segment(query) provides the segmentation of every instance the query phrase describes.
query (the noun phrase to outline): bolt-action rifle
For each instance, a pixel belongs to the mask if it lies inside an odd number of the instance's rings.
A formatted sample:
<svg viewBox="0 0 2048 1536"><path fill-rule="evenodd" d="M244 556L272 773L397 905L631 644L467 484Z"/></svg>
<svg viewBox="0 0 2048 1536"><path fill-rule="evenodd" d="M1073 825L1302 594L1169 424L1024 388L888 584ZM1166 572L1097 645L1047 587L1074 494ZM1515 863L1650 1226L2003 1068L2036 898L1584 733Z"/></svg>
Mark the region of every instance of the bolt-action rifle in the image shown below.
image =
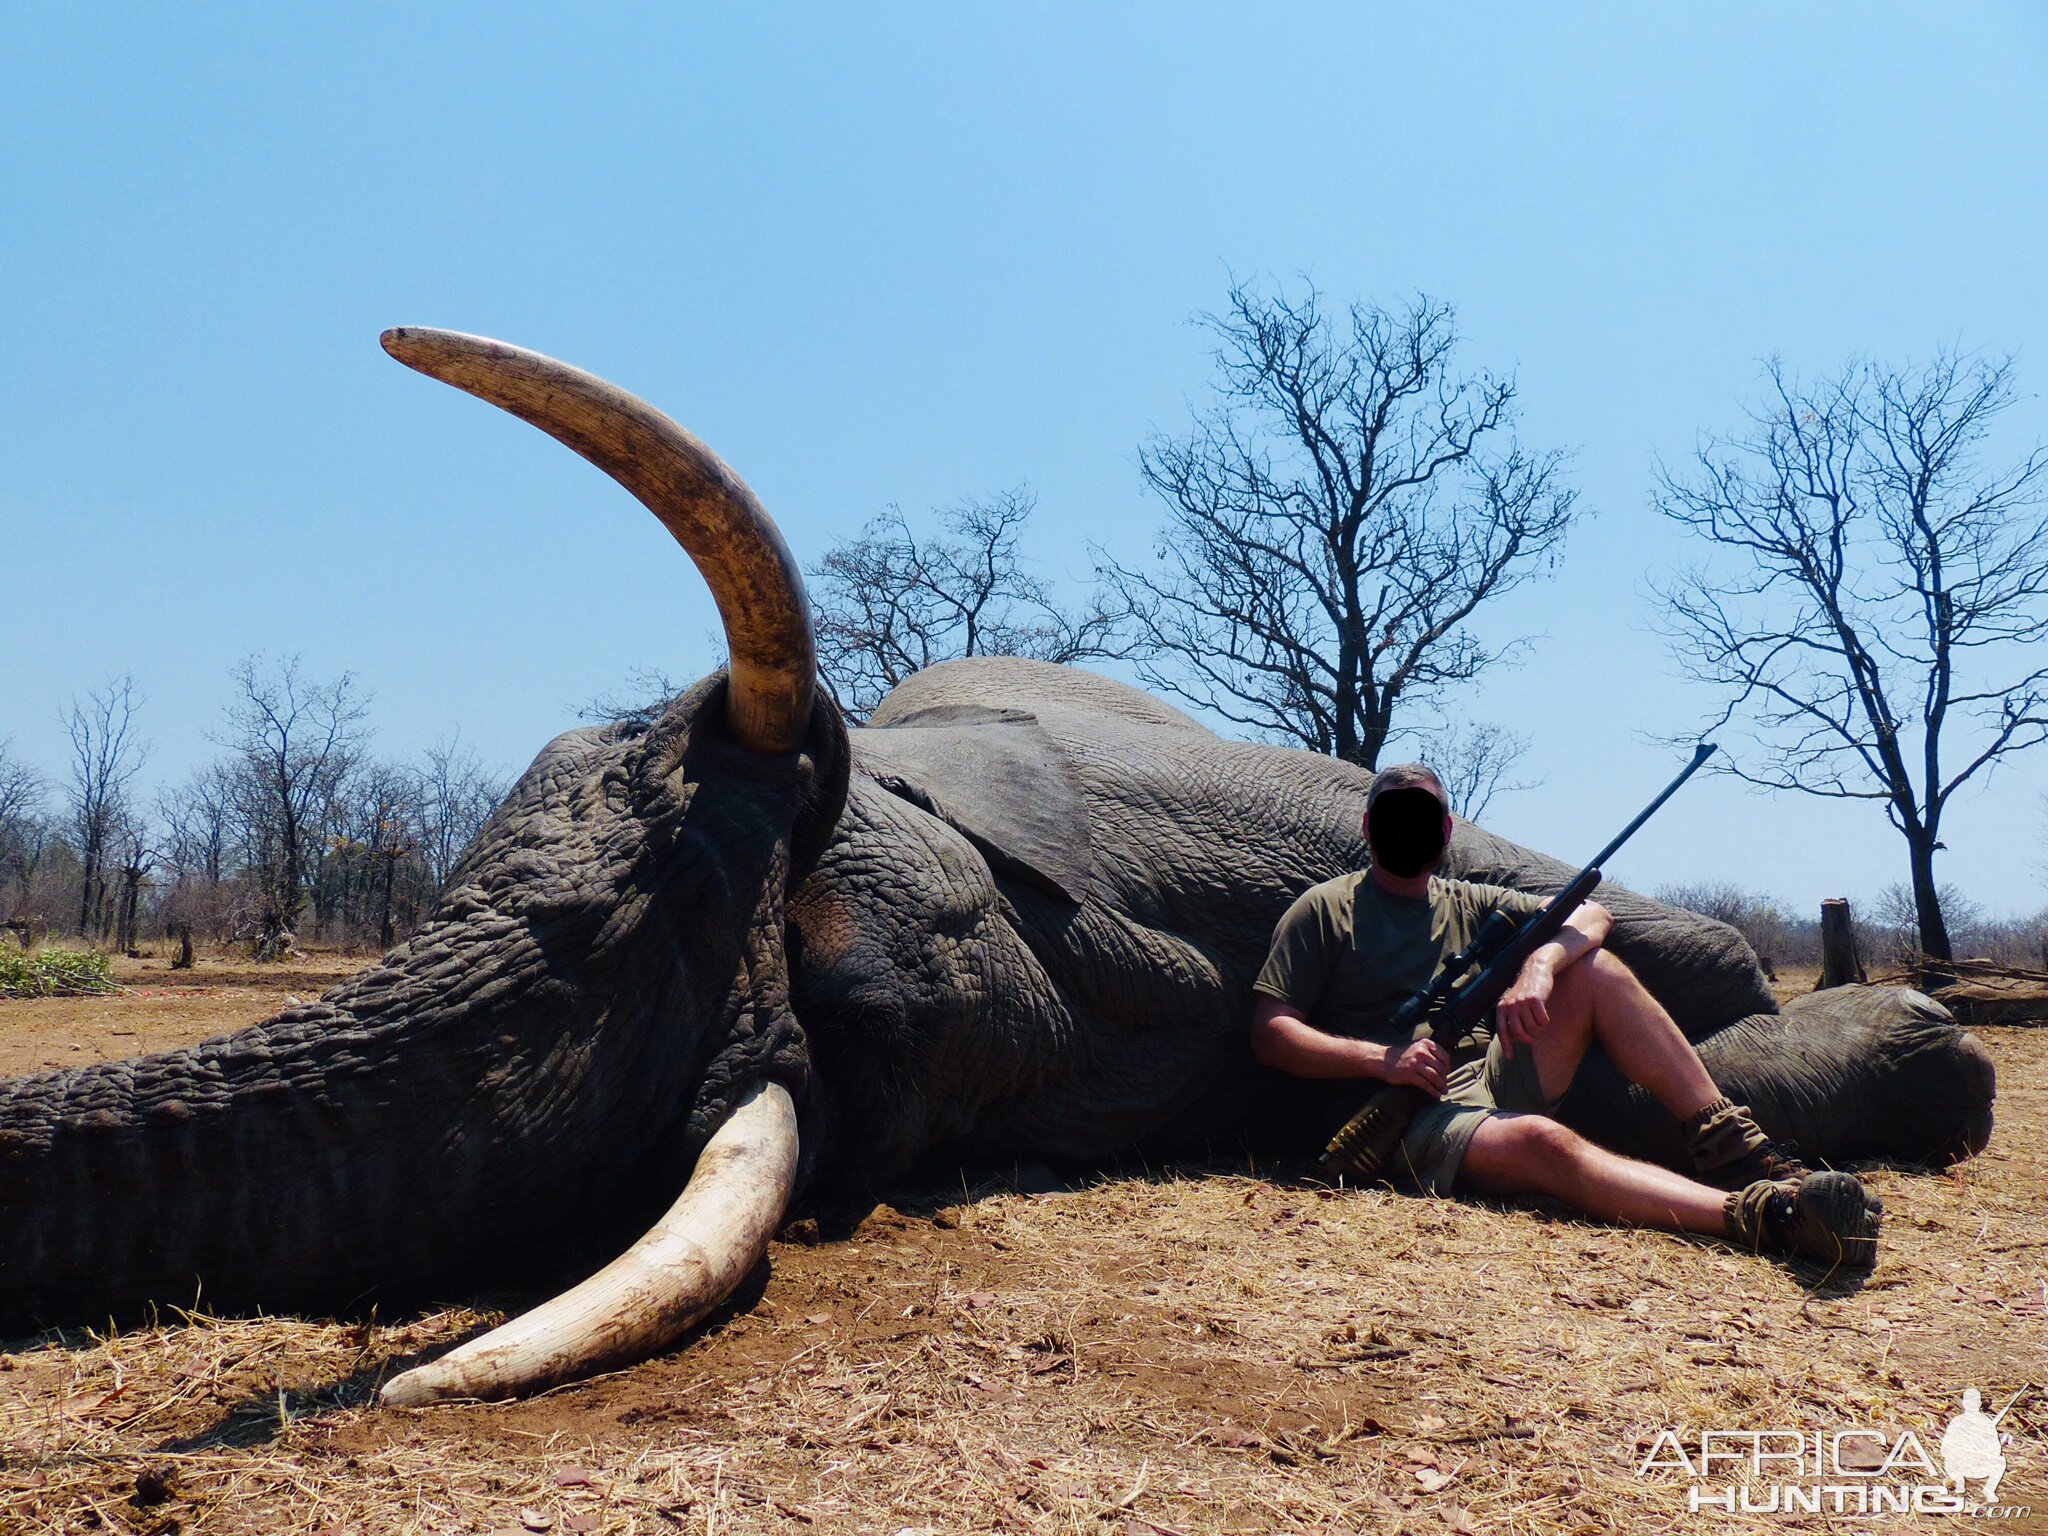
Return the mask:
<svg viewBox="0 0 2048 1536"><path fill-rule="evenodd" d="M1503 910L1489 914L1465 948L1445 961L1428 986L1403 1002L1388 1022L1388 1033L1415 1041L1432 1039L1449 1050L1487 1020L1532 953L1555 938L1575 909L1602 883L1601 866L1655 813L1716 750L1713 743L1700 743L1692 759L1676 778L1540 911L1519 924ZM1430 1096L1422 1088L1406 1083L1382 1085L1329 1142L1321 1160L1322 1173L1362 1182L1378 1177L1413 1117Z"/></svg>

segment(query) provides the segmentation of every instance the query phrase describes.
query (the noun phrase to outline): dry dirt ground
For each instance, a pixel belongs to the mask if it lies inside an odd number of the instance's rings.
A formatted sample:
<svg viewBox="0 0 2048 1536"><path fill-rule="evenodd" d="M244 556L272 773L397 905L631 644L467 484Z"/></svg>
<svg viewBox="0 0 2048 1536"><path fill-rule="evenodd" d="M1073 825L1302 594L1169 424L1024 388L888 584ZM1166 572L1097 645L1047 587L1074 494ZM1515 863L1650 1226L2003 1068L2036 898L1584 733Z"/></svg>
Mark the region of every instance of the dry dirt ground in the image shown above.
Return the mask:
<svg viewBox="0 0 2048 1536"><path fill-rule="evenodd" d="M1912 1429L1932 1450L1965 1385L1992 1404L2048 1383L2048 1031L1986 1030L2001 1071L2000 1124L1988 1155L1943 1176L1872 1173L1889 1213L1877 1271L1855 1288L1705 1244L1584 1224L1546 1208L1467 1205L1297 1183L1301 1169L1236 1164L1122 1172L1046 1192L1030 1171L899 1191L870 1211L823 1211L791 1226L737 1306L670 1356L522 1404L386 1411L370 1405L383 1376L474 1331L491 1315L463 1309L365 1321L179 1318L149 1329L0 1342L0 1532L881 1532L1464 1532L2048 1530L2048 1393L2028 1392L2003 1422L2015 1436L2001 1499L2035 1512L1994 1522L1928 1515L1875 1518L1690 1514L1676 1472L1635 1473L1661 1429ZM196 1040L318 991L351 965L334 959L277 970L214 964L175 980L158 963L123 963L120 997L0 1003L0 1073L31 1071Z"/></svg>

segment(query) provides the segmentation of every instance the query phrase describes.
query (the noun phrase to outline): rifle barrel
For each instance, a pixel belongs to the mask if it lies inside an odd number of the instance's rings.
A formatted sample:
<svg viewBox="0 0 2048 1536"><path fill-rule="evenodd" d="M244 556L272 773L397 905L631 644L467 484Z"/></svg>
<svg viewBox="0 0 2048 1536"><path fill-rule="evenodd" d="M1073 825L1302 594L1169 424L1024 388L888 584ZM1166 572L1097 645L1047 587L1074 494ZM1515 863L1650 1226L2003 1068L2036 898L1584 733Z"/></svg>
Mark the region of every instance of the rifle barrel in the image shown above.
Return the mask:
<svg viewBox="0 0 2048 1536"><path fill-rule="evenodd" d="M1700 742L1691 761L1662 792L1590 861L1589 868L1602 868L1611 857L1717 750L1715 743Z"/></svg>

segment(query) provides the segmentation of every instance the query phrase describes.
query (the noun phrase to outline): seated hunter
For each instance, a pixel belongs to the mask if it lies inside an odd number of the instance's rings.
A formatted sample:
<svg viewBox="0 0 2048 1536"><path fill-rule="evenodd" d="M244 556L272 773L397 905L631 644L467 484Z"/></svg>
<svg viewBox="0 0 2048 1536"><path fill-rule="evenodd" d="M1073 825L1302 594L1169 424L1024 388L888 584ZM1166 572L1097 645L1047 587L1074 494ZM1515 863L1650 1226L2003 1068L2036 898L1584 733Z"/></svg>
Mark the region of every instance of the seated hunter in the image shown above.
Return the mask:
<svg viewBox="0 0 2048 1536"><path fill-rule="evenodd" d="M1552 1197L1590 1216L1626 1224L1724 1237L1751 1250L1861 1263L1874 1256L1880 1206L1849 1173L1807 1171L1794 1148L1766 1138L1747 1108L1725 1098L1672 1018L1623 963L1603 947L1613 919L1595 900L1579 905L1556 938L1533 952L1495 1009L1494 1029L1465 1041L1456 1059L1435 1041L1392 1037L1385 1027L1394 1010L1469 942L1478 925L1496 908L1521 921L1546 905L1534 895L1435 875L1452 832L1448 798L1438 776L1421 764L1380 771L1368 795L1365 830L1371 856L1367 869L1311 887L1283 915L1258 980L1252 1045L1259 1062L1299 1077L1413 1084L1429 1096L1404 1133L1387 1170L1431 1193ZM1682 1125L1695 1176L1625 1158L1592 1143L1550 1117L1596 1039L1623 1075L1649 1092ZM1363 1089L1350 1093L1345 1113L1363 1103Z"/></svg>

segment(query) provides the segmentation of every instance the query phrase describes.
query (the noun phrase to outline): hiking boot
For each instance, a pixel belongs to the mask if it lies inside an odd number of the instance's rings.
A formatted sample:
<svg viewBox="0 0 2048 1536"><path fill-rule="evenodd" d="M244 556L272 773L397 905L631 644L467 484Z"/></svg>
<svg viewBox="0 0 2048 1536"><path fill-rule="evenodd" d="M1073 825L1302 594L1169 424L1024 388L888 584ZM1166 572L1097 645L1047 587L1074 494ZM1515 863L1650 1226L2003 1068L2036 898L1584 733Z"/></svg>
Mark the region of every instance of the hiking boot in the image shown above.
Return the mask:
<svg viewBox="0 0 2048 1536"><path fill-rule="evenodd" d="M1810 1173L1792 1143L1767 1138L1748 1108L1723 1097L1703 1107L1683 1123L1682 1130L1696 1176L1700 1181L1725 1190L1739 1191L1759 1181L1796 1181Z"/></svg>
<svg viewBox="0 0 2048 1536"><path fill-rule="evenodd" d="M1852 1174L1824 1171L1795 1180L1759 1181L1728 1195L1724 1208L1730 1240L1755 1252L1799 1256L1831 1266L1865 1267L1874 1262L1883 1206Z"/></svg>

